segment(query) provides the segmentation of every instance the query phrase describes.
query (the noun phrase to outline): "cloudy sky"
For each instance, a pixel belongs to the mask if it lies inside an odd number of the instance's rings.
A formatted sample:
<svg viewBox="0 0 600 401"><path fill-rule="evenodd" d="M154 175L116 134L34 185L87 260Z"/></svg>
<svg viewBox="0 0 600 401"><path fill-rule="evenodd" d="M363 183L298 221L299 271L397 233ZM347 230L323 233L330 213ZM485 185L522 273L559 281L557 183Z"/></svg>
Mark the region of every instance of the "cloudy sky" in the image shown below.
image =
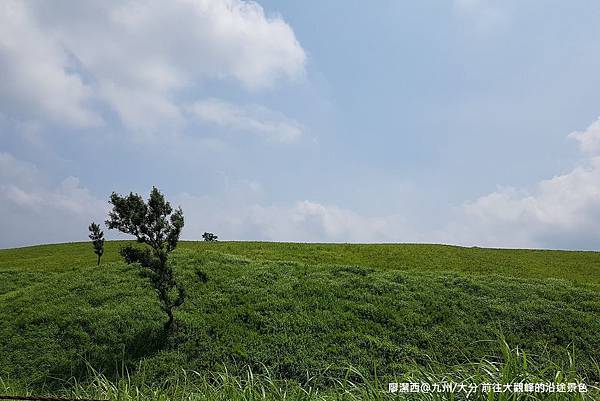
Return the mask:
<svg viewBox="0 0 600 401"><path fill-rule="evenodd" d="M474 0L246 2L239 0L115 1L3 1L0 7L0 248L42 243L86 240L88 222L105 220L110 192L147 194L154 184L185 211L185 239L198 239L204 231L213 231L225 240L352 242L433 242L473 246L599 249L600 239L600 3L588 1L533 0L497 1Z"/></svg>

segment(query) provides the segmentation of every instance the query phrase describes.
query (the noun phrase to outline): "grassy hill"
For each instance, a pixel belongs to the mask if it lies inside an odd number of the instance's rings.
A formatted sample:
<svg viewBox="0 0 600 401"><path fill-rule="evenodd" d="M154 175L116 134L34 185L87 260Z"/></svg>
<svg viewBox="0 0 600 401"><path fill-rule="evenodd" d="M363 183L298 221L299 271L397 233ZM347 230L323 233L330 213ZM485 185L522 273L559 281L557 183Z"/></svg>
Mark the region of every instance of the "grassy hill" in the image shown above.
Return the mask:
<svg viewBox="0 0 600 401"><path fill-rule="evenodd" d="M127 367L138 382L155 383L186 369L202 372L226 367L234 373L246 367L262 371L266 366L274 377L302 381L309 375L327 368L336 372L350 365L365 372L391 376L433 363L448 367L487 357L502 357L504 351L498 339L503 336L510 345L548 358L559 366L575 354L574 369L592 381L600 379L596 361L600 361L600 253L526 250L502 250L431 245L368 245L225 242L211 243L181 242L171 261L189 296L183 306L176 312L177 328L168 338L161 329L165 319L150 285L139 275L136 267L122 263L117 253L123 242L107 242L102 265L98 267L89 242L0 250L0 376L36 387L56 385L71 377L86 378L88 364L110 375Z"/></svg>

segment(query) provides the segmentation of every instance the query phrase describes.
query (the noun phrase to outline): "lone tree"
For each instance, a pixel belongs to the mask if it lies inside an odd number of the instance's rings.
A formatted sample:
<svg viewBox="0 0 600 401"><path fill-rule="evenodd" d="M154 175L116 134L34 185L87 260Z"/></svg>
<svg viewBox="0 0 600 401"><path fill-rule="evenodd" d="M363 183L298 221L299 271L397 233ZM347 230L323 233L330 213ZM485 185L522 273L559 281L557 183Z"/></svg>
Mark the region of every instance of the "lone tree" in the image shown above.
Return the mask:
<svg viewBox="0 0 600 401"><path fill-rule="evenodd" d="M213 233L209 232L205 232L202 236L204 240L205 241L209 241L209 242L213 241L217 241L218 237L218 236Z"/></svg>
<svg viewBox="0 0 600 401"><path fill-rule="evenodd" d="M98 256L97 265L100 266L100 261L104 251L104 234L99 225L93 222L88 227L90 232L89 237L93 243L94 253Z"/></svg>
<svg viewBox="0 0 600 401"><path fill-rule="evenodd" d="M110 198L110 202L113 206L106 224L110 229L117 229L124 233L134 235L139 243L147 244L149 248L141 249L130 246L124 247L120 252L127 263L139 263L142 267L142 274L149 279L155 289L162 306L163 311L167 314L168 320L165 325L165 330L170 330L174 320L173 309L182 305L185 299L185 288L176 282L172 269L168 261L168 255L176 248L184 222L183 212L180 207L174 210L157 188L153 186L147 204L140 195L131 193L127 196L121 196L113 192Z"/></svg>

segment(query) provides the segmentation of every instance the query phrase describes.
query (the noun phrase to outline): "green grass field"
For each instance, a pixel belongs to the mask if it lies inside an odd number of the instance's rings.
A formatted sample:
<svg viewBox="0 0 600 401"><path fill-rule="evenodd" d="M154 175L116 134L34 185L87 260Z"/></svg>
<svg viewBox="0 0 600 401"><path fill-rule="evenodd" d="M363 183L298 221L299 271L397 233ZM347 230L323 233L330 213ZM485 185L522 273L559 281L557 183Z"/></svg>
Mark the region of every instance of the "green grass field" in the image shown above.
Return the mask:
<svg viewBox="0 0 600 401"><path fill-rule="evenodd" d="M591 383L600 380L600 272L600 253L526 250L501 250L433 245L369 245L226 242L210 243L182 242L171 258L176 272L189 297L176 314L176 329L167 337L162 330L165 317L152 289L135 266L122 263L117 253L123 242L106 242L106 253L99 268L89 242L0 250L0 375L4 383L33 390L59 388L67 379L87 380L90 366L114 380L117 373L130 372L128 380L141 387L176 379L185 371L205 372L226 371L236 377L247 371L262 372L267 368L273 379L305 384L307 377L315 377L313 385L331 387L323 372L342 377L350 366L370 377L390 378L425 369L458 371L475 361L506 360L503 337L510 346L540 357L553 369L536 368L537 376L551 376L563 368Z"/></svg>

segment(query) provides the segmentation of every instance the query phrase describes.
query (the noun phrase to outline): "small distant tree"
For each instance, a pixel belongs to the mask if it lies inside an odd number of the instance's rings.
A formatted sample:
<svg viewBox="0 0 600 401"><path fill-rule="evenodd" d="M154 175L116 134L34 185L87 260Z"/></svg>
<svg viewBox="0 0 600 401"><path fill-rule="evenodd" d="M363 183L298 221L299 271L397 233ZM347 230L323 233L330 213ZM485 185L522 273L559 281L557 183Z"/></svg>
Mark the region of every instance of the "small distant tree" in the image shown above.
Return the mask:
<svg viewBox="0 0 600 401"><path fill-rule="evenodd" d="M131 193L127 196L121 196L113 192L110 198L110 202L113 206L106 224L110 229L116 229L124 233L130 234L136 237L137 242L145 244L149 247L142 249L130 246L125 247L121 250L121 254L127 263L139 263L142 267L142 274L149 279L155 290L161 303L163 311L167 314L168 320L165 325L165 330L169 330L174 320L173 309L182 305L185 299L185 289L175 279L172 268L168 261L168 255L176 248L184 222L183 212L180 207L174 210L157 188L153 186L147 204L140 195Z"/></svg>
<svg viewBox="0 0 600 401"><path fill-rule="evenodd" d="M88 229L90 232L89 237L93 244L94 252L98 257L97 261L97 265L100 266L100 261L104 251L104 236L103 232L98 224L93 222L89 225Z"/></svg>
<svg viewBox="0 0 600 401"><path fill-rule="evenodd" d="M217 241L218 237L218 236L213 233L209 232L205 232L202 236L204 240L205 241L209 241L209 242L213 241Z"/></svg>

